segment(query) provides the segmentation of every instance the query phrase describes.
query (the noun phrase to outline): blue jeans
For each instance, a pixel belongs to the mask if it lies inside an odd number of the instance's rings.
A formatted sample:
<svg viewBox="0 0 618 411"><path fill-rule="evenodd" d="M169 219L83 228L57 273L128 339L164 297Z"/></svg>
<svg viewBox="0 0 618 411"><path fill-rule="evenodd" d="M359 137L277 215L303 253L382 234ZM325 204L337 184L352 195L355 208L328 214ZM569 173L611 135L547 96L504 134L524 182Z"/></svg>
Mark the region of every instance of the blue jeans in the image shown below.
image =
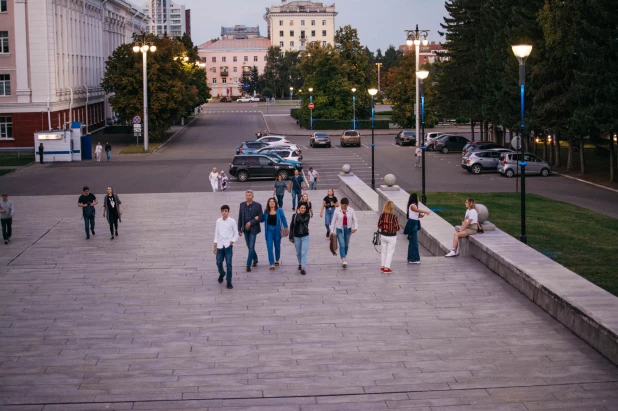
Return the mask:
<svg viewBox="0 0 618 411"><path fill-rule="evenodd" d="M230 246L218 249L217 248L216 262L220 278L221 277L225 276L227 283L231 283L232 279L232 266L233 250L233 246ZM224 259L226 263L227 275L223 268L223 263Z"/></svg>
<svg viewBox="0 0 618 411"><path fill-rule="evenodd" d="M349 244L351 233L351 229L348 227L337 228L336 232L338 240L340 256L342 259L346 258L347 254L349 250Z"/></svg>
<svg viewBox="0 0 618 411"><path fill-rule="evenodd" d="M90 235L90 229L94 234L95 222L95 218L94 216L90 217L88 217L84 215L83 217L85 225L85 231L88 238Z"/></svg>
<svg viewBox="0 0 618 411"><path fill-rule="evenodd" d="M310 241L309 235L303 237L294 237L294 243L296 250L297 258L300 265L304 268L307 266L307 259Z"/></svg>
<svg viewBox="0 0 618 411"><path fill-rule="evenodd" d="M110 161L110 157L111 151L107 150L109 151L106 151L107 161Z"/></svg>
<svg viewBox="0 0 618 411"><path fill-rule="evenodd" d="M252 234L250 231L244 230L244 235L248 251L247 261L246 265L247 267L251 266L253 261L258 262L257 255L255 251L255 245L257 234Z"/></svg>
<svg viewBox="0 0 618 411"><path fill-rule="evenodd" d="M332 208L325 208L325 226L328 232L330 232L330 227L334 213L335 209L335 207L330 207Z"/></svg>
<svg viewBox="0 0 618 411"><path fill-rule="evenodd" d="M297 202L300 203L301 195L301 191L292 190L291 195L292 193L292 202L293 208L295 211Z"/></svg>
<svg viewBox="0 0 618 411"><path fill-rule="evenodd" d="M283 199L284 195L276 195L276 196L278 203L279 208L283 208Z"/></svg>
<svg viewBox="0 0 618 411"><path fill-rule="evenodd" d="M310 181L309 184L309 189L312 190L317 190L317 181Z"/></svg>
<svg viewBox="0 0 618 411"><path fill-rule="evenodd" d="M420 257L418 243L418 221L416 226L412 233L408 235L408 240L409 240L407 260L410 262L416 262L420 261Z"/></svg>
<svg viewBox="0 0 618 411"><path fill-rule="evenodd" d="M269 263L270 265L274 265L275 261L280 261L280 256L281 238L276 238L279 233L279 227L266 224L266 243L268 255ZM274 255L273 252L273 246L274 248Z"/></svg>

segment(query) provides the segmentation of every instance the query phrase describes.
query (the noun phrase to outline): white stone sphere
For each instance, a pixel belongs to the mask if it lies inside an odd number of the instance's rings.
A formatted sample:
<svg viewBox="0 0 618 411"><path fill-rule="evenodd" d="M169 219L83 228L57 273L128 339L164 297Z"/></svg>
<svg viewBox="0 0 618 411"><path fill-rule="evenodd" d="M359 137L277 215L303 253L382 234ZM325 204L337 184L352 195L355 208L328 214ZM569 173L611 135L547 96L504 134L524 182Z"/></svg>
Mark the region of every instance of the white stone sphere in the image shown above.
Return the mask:
<svg viewBox="0 0 618 411"><path fill-rule="evenodd" d="M351 166L349 164L345 164L344 166L343 164L342 170L345 174L349 174L351 170Z"/></svg>
<svg viewBox="0 0 618 411"><path fill-rule="evenodd" d="M489 212L486 206L477 203L475 207L477 211L478 215L478 221L481 223L488 221L489 216Z"/></svg>
<svg viewBox="0 0 618 411"><path fill-rule="evenodd" d="M395 175L391 174L387 174L383 179L384 183L389 187L391 187L396 184L396 179Z"/></svg>

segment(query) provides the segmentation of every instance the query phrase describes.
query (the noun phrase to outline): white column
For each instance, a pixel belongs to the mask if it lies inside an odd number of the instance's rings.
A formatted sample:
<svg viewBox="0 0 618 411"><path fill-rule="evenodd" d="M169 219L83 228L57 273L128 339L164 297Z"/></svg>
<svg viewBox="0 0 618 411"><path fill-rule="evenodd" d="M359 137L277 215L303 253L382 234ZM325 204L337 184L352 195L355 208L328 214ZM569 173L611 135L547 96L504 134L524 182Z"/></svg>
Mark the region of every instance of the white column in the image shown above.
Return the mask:
<svg viewBox="0 0 618 411"><path fill-rule="evenodd" d="M415 128L416 134L416 138L417 146L419 147L423 146L424 136L420 136L420 104L421 106L420 97L420 82L419 78L415 74L416 88L415 113L416 126ZM419 69L420 55L419 57L420 49L420 43L415 45L415 61L416 73ZM417 39L414 41L418 42L421 40ZM417 27L417 34L418 32L418 25Z"/></svg>
<svg viewBox="0 0 618 411"><path fill-rule="evenodd" d="M18 99L18 103L29 103L31 100L31 91L29 81L28 57L26 15L26 0L15 0L14 4L15 38L15 47L11 51L15 53L16 61L16 70L15 74L16 88L16 94Z"/></svg>

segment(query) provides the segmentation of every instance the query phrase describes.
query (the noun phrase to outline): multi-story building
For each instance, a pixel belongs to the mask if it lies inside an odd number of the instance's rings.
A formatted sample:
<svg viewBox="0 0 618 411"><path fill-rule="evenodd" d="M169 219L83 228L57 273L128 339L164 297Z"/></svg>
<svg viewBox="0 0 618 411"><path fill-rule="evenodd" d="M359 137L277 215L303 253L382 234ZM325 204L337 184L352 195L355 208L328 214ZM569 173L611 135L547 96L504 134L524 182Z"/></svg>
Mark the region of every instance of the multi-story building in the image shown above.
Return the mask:
<svg viewBox="0 0 618 411"><path fill-rule="evenodd" d="M270 40L263 38L252 38L248 39L225 39L206 42L198 46L198 53L205 66L209 85L212 89L211 93L212 97L229 96L238 96L243 94L240 89L240 81L243 75L250 75L253 66L257 67L259 73L263 74L267 59L267 53L271 44Z"/></svg>
<svg viewBox="0 0 618 411"><path fill-rule="evenodd" d="M149 32L158 35L181 36L187 31L185 6L175 3L170 0L149 0L143 10L150 19Z"/></svg>
<svg viewBox="0 0 618 411"><path fill-rule="evenodd" d="M191 36L191 11L190 9L186 9L185 12L185 23L186 27L185 32L190 38Z"/></svg>
<svg viewBox="0 0 618 411"><path fill-rule="evenodd" d="M148 19L143 12L125 0L46 0L10 1L0 0L0 148L34 147L34 132L64 128L69 122L80 121L88 132L103 127L112 114L107 107L105 94L100 83L105 71L105 61L117 47L132 40L133 33L146 31Z"/></svg>
<svg viewBox="0 0 618 411"><path fill-rule="evenodd" d="M443 49L441 44L433 41L427 45L420 45L419 54L419 63L422 65L426 63L432 64L438 61L446 60L448 58L445 50ZM410 52L414 52L415 46L408 46L404 44L404 45L399 46L399 50L406 54Z"/></svg>
<svg viewBox="0 0 618 411"><path fill-rule="evenodd" d="M248 27L244 25L236 25L233 27L221 27L221 39L241 39L256 38L260 38L260 31L259 26L252 27Z"/></svg>
<svg viewBox="0 0 618 411"><path fill-rule="evenodd" d="M282 5L267 8L264 17L268 24L268 36L274 46L278 46L284 51L295 51L304 50L308 42L315 42L324 46L334 44L335 28L335 18L337 14L335 10L335 5L326 6L322 3L304 0L290 1L282 0Z"/></svg>

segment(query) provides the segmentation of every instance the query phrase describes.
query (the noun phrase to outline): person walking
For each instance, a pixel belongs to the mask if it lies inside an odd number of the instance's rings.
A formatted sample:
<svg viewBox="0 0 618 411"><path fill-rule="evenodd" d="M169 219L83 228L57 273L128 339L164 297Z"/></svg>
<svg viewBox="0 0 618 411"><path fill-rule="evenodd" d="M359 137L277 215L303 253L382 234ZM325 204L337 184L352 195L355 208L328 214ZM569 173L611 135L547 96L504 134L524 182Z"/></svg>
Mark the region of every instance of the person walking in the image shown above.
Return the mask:
<svg viewBox="0 0 618 411"><path fill-rule="evenodd" d="M327 232L326 237L330 237L330 227L335 210L339 205L337 198L334 194L334 189L329 188L326 195L323 200L320 215L321 219L324 215L324 221Z"/></svg>
<svg viewBox="0 0 618 411"><path fill-rule="evenodd" d="M459 255L459 239L468 237L468 236L477 234L478 230L478 213L475 207L475 199L469 198L465 201L466 211L464 220L462 223L461 228L455 228L455 232L453 238L453 243L452 250L445 257L455 257Z"/></svg>
<svg viewBox="0 0 618 411"><path fill-rule="evenodd" d="M415 155L416 159L415 163L415 167L421 167L422 151L422 150L418 145L415 150Z"/></svg>
<svg viewBox="0 0 618 411"><path fill-rule="evenodd" d="M397 231L399 231L400 227L397 217L395 214L395 207L393 201L388 200L384 205L383 209L378 221L378 230L381 240L381 272L386 273L393 273L392 269L390 268L397 241Z"/></svg>
<svg viewBox="0 0 618 411"><path fill-rule="evenodd" d="M256 135L256 139L258 139L262 137L262 133L260 129L259 128L255 134Z"/></svg>
<svg viewBox="0 0 618 411"><path fill-rule="evenodd" d="M213 252L216 256L216 263L219 275L218 281L221 285L225 276L227 284L227 289L233 289L232 280L232 269L233 245L238 241L238 235L236 221L229 216L230 207L227 204L220 207L221 213L221 217L216 222L214 241L214 248ZM224 260L226 264L226 270L222 269Z"/></svg>
<svg viewBox="0 0 618 411"><path fill-rule="evenodd" d="M0 202L0 220L4 244L8 244L12 235L12 219L14 215L14 209L13 202L8 199L8 193L2 193L2 199Z"/></svg>
<svg viewBox="0 0 618 411"><path fill-rule="evenodd" d="M100 142L98 142L96 147L95 148L95 158L97 162L100 162L103 148Z"/></svg>
<svg viewBox="0 0 618 411"><path fill-rule="evenodd" d="M308 172L309 188L311 190L316 190L317 188L317 183L319 180L319 175L317 171L312 168L314 167L310 167Z"/></svg>
<svg viewBox="0 0 618 411"><path fill-rule="evenodd" d="M309 197L307 193L305 192L306 193L302 194L299 204L305 204L307 208L307 212L309 213L311 218L313 218L313 213L311 201L310 202Z"/></svg>
<svg viewBox="0 0 618 411"><path fill-rule="evenodd" d="M95 206L99 203L95 195L89 192L89 187L84 185L82 194L78 200L78 207L82 208L82 212L85 226L86 238L87 240L90 239L90 232L95 236L95 215L96 211Z"/></svg>
<svg viewBox="0 0 618 411"><path fill-rule="evenodd" d="M291 191L292 198L293 212L296 208L297 202L300 202L302 192L306 190L306 184L304 179L302 175L300 175L299 170L294 170L294 176L291 177L290 191Z"/></svg>
<svg viewBox="0 0 618 411"><path fill-rule="evenodd" d="M331 236L336 235L338 242L340 255L343 267L347 268L348 264L347 259L347 255L349 251L349 243L351 235L357 231L358 227L358 222L353 209L349 205L349 200L346 198L342 198L340 207L335 210L330 228Z"/></svg>
<svg viewBox="0 0 618 411"><path fill-rule="evenodd" d="M284 181L282 176L278 175L274 184L274 189L273 193L277 200L279 208L283 208L283 201L284 195L286 190L290 191L286 182Z"/></svg>
<svg viewBox="0 0 618 411"><path fill-rule="evenodd" d="M409 241L407 257L408 264L420 264L420 256L418 242L418 232L421 228L420 219L431 213L428 211L418 209L418 197L417 193L411 193L407 205L407 221L404 230L404 234L407 235Z"/></svg>
<svg viewBox="0 0 618 411"><path fill-rule="evenodd" d="M214 167L209 175L209 179L213 192L217 192L218 190L218 174L217 169L218 168Z"/></svg>
<svg viewBox="0 0 618 411"><path fill-rule="evenodd" d="M107 143L106 141L105 150L106 154L108 163L111 159L111 152L112 148L108 141Z"/></svg>
<svg viewBox="0 0 618 411"><path fill-rule="evenodd" d="M229 180L227 176L223 170L219 173L218 180L218 188L220 192L224 192L228 190L229 184Z"/></svg>
<svg viewBox="0 0 618 411"><path fill-rule="evenodd" d="M107 192L103 206L104 206L103 217L106 218L109 224L111 236L111 240L118 236L118 224L121 219L122 211L120 206L121 202L118 197L113 191L112 187L107 187Z"/></svg>
<svg viewBox="0 0 618 411"><path fill-rule="evenodd" d="M309 227L310 217L305 204L300 204L292 218L290 226L289 239L295 246L297 258L299 264L298 269L301 275L306 275L307 260L310 240L309 233Z"/></svg>
<svg viewBox="0 0 618 411"><path fill-rule="evenodd" d="M288 224L283 209L279 208L277 201L274 197L268 200L264 213L263 219L265 223L265 237L267 248L270 270L275 270L275 267L280 265L281 238L288 235Z"/></svg>
<svg viewBox="0 0 618 411"><path fill-rule="evenodd" d="M38 148L39 160L40 164L44 164L44 147L43 143L40 143Z"/></svg>
<svg viewBox="0 0 618 411"><path fill-rule="evenodd" d="M254 195L252 190L247 190L245 194L246 201L240 204L238 222L238 230L239 236L244 236L248 251L246 267L246 272L251 272L251 266L256 267L258 263L258 258L255 249L255 244L257 236L261 231L260 223L263 222L264 215L261 204L253 201Z"/></svg>

